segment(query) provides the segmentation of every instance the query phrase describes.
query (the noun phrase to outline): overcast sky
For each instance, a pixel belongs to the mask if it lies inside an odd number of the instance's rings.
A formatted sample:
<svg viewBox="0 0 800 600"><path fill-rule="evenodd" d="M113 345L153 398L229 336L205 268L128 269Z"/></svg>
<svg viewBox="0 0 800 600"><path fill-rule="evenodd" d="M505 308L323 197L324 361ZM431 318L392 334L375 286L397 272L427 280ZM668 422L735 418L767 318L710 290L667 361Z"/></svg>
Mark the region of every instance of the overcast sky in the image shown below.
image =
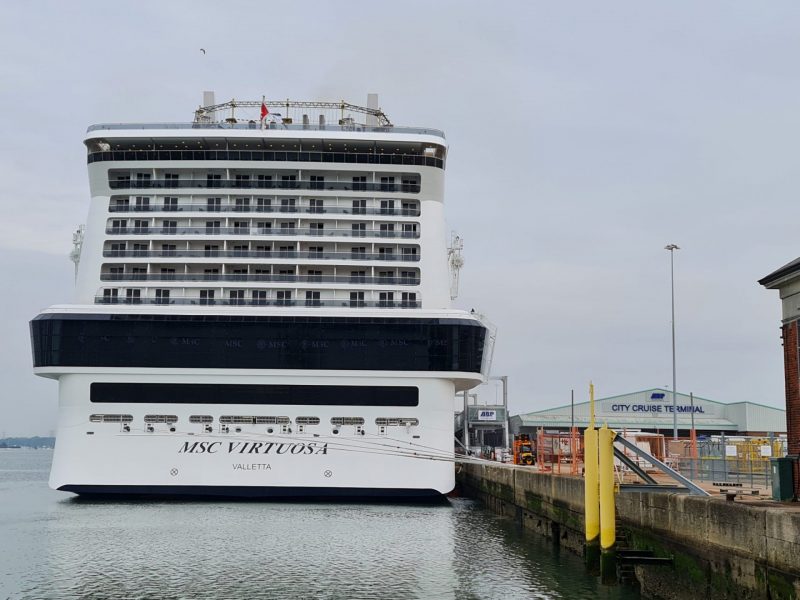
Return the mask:
<svg viewBox="0 0 800 600"><path fill-rule="evenodd" d="M592 378L601 397L671 384L669 254L663 246L676 242L678 390L725 402L748 400L779 406L784 404L778 292L763 290L755 280L800 255L797 232L798 144L800 137L800 5L796 1L746 2L465 2L260 2L18 2L5 4L0 22L0 112L5 118L0 144L0 203L0 265L5 289L0 296L0 434L46 434L55 427L57 384L32 375L28 323L41 307L70 300L72 290L71 233L85 219L89 200L83 134L90 123L117 121L190 121L205 89L215 89L218 100L269 97L365 102L367 92L379 92L381 106L394 123L443 128L450 145L446 190L447 223L466 240L459 306L483 311L499 326L493 373L509 375L511 413L568 403L571 387L582 400Z"/></svg>

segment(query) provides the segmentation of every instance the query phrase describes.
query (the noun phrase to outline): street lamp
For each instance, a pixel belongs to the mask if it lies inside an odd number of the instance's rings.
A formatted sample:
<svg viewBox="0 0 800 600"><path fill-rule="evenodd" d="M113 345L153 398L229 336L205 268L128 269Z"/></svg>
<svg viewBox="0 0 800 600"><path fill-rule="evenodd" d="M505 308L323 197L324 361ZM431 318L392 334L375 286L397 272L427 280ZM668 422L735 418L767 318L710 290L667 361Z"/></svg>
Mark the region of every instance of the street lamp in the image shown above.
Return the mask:
<svg viewBox="0 0 800 600"><path fill-rule="evenodd" d="M664 247L670 252L671 280L671 312L672 318L671 322L672 336L672 373L673 377L672 388L673 412L673 439L678 440L677 419L676 382L676 361L675 338L675 304L674 281L674 251L680 249L676 244L670 244Z"/></svg>

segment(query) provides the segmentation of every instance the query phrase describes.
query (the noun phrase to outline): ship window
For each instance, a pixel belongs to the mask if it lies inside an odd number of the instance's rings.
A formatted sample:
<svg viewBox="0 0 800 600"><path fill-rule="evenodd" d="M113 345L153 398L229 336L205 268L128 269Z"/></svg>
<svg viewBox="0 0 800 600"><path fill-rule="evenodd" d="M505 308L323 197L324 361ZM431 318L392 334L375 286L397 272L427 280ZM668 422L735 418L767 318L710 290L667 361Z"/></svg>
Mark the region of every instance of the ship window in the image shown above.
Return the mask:
<svg viewBox="0 0 800 600"><path fill-rule="evenodd" d="M306 295L305 302L306 306L321 306L320 293L319 291L306 291Z"/></svg>
<svg viewBox="0 0 800 600"><path fill-rule="evenodd" d="M169 304L170 293L170 289L156 289L155 294L156 304Z"/></svg>
<svg viewBox="0 0 800 600"><path fill-rule="evenodd" d="M412 202L402 202L402 210L404 215L416 215L418 210L416 203Z"/></svg>
<svg viewBox="0 0 800 600"><path fill-rule="evenodd" d="M209 415L192 415L188 418L190 423L213 423L213 417Z"/></svg>
<svg viewBox="0 0 800 600"><path fill-rule="evenodd" d="M379 307L392 307L394 303L394 292L379 292Z"/></svg>
<svg viewBox="0 0 800 600"><path fill-rule="evenodd" d="M124 414L92 414L90 417L90 422L95 423L129 423L133 421L132 415Z"/></svg>
<svg viewBox="0 0 800 600"><path fill-rule="evenodd" d="M291 419L287 416L258 416L236 415L224 415L219 417L219 422L222 424L259 424L282 425L291 423Z"/></svg>
<svg viewBox="0 0 800 600"><path fill-rule="evenodd" d="M332 425L344 426L345 425L364 425L365 420L361 417L333 417L330 421Z"/></svg>
<svg viewBox="0 0 800 600"><path fill-rule="evenodd" d="M366 306L364 299L364 292L350 292L349 297L349 307L362 307Z"/></svg>
<svg viewBox="0 0 800 600"><path fill-rule="evenodd" d="M415 418L399 417L386 417L382 418L375 418L375 424L379 426L419 426L419 420Z"/></svg>
<svg viewBox="0 0 800 600"><path fill-rule="evenodd" d="M304 385L202 384L95 383L90 386L90 401L96 403L203 404L273 405L319 406L400 406L411 407L419 405L419 388L407 386L352 386Z"/></svg>
<svg viewBox="0 0 800 600"><path fill-rule="evenodd" d="M320 425L320 417L315 417L301 416L295 418L295 423L298 425Z"/></svg>
<svg viewBox="0 0 800 600"><path fill-rule="evenodd" d="M145 415L144 420L145 423L174 423L178 421L178 417L175 415Z"/></svg>

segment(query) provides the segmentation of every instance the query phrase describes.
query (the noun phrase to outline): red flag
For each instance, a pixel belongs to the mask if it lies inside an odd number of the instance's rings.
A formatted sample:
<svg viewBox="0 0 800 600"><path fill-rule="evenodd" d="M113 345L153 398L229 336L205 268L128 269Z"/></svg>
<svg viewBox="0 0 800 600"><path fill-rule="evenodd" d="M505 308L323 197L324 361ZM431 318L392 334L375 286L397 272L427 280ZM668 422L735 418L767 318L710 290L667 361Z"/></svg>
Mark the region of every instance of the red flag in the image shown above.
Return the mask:
<svg viewBox="0 0 800 600"><path fill-rule="evenodd" d="M261 120L265 119L269 113L269 112L265 103L265 102L262 101L260 116Z"/></svg>

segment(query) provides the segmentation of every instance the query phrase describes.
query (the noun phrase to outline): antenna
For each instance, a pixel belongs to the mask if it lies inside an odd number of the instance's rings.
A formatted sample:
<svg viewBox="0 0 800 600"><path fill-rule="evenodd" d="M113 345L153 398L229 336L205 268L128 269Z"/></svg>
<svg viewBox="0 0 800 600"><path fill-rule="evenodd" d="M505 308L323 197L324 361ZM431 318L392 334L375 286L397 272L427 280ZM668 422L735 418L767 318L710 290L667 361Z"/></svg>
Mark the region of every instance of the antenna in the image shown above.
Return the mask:
<svg viewBox="0 0 800 600"><path fill-rule="evenodd" d="M73 248L69 255L70 259L75 265L75 279L77 282L78 268L85 231L85 225L81 224L77 228L73 234L72 240Z"/></svg>
<svg viewBox="0 0 800 600"><path fill-rule="evenodd" d="M463 241L461 237L454 232L451 232L451 242L448 248L448 261L451 278L450 294L451 300L455 300L458 296L459 284L459 273L464 264L464 260L462 256L463 246Z"/></svg>

